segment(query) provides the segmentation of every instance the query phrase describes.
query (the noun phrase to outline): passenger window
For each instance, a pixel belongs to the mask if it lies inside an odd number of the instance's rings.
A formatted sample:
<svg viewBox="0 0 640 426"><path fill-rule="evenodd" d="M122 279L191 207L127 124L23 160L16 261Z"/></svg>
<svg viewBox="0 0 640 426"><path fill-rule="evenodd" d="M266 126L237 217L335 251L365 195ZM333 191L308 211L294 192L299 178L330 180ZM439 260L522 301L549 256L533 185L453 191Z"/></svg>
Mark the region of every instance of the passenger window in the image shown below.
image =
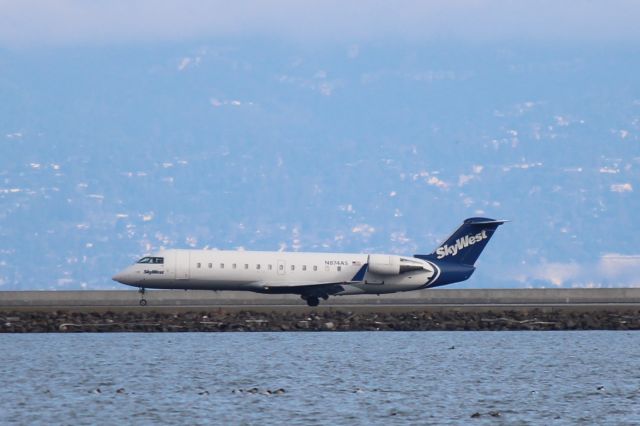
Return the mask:
<svg viewBox="0 0 640 426"><path fill-rule="evenodd" d="M268 270L272 270L272 266L270 263L268 266Z"/></svg>
<svg viewBox="0 0 640 426"><path fill-rule="evenodd" d="M237 266L234 262L232 265L233 270L234 269L238 268L237 267Z"/></svg>
<svg viewBox="0 0 640 426"><path fill-rule="evenodd" d="M281 271L284 270L284 265L279 265L279 268Z"/></svg>
<svg viewBox="0 0 640 426"><path fill-rule="evenodd" d="M316 265L314 265L313 268L314 271L318 271L316 270L318 269Z"/></svg>
<svg viewBox="0 0 640 426"><path fill-rule="evenodd" d="M224 263L220 263L220 269L224 269Z"/></svg>
<svg viewBox="0 0 640 426"><path fill-rule="evenodd" d="M306 265L303 265L302 268L303 271L306 271L307 269Z"/></svg>
<svg viewBox="0 0 640 426"><path fill-rule="evenodd" d="M337 266L337 271L341 271L341 266Z"/></svg>
<svg viewBox="0 0 640 426"><path fill-rule="evenodd" d="M256 267L257 270L260 270L261 267L260 264L257 264Z"/></svg>
<svg viewBox="0 0 640 426"><path fill-rule="evenodd" d="M249 267L248 263L247 265L246 263L244 266L244 269L248 269Z"/></svg>
<svg viewBox="0 0 640 426"><path fill-rule="evenodd" d="M197 264L197 268L201 268L201 264L199 261Z"/></svg>
<svg viewBox="0 0 640 426"><path fill-rule="evenodd" d="M212 267L212 263L208 263L208 268L211 269Z"/></svg>
<svg viewBox="0 0 640 426"><path fill-rule="evenodd" d="M291 271L294 271L295 269L295 265L291 265Z"/></svg>

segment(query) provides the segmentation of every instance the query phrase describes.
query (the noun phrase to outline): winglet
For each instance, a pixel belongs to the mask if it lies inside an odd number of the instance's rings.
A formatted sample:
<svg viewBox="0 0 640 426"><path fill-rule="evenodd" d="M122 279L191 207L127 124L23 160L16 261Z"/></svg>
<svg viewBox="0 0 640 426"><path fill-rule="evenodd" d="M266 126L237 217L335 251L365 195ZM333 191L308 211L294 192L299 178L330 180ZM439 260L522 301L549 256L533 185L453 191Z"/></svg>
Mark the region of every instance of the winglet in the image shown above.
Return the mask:
<svg viewBox="0 0 640 426"><path fill-rule="evenodd" d="M354 282L359 282L363 281L368 267L368 263L365 263L354 276L351 281Z"/></svg>

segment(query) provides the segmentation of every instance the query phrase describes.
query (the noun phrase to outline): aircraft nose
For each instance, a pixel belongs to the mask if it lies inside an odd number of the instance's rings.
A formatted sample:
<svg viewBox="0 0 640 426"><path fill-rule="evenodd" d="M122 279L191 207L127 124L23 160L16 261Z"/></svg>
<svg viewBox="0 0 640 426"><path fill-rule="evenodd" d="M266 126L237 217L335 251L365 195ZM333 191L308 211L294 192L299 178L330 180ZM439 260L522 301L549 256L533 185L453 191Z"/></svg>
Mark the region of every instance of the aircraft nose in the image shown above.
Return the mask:
<svg viewBox="0 0 640 426"><path fill-rule="evenodd" d="M119 272L115 274L111 279L120 283L129 285L133 283L133 278L129 272L129 271L125 269L125 270Z"/></svg>

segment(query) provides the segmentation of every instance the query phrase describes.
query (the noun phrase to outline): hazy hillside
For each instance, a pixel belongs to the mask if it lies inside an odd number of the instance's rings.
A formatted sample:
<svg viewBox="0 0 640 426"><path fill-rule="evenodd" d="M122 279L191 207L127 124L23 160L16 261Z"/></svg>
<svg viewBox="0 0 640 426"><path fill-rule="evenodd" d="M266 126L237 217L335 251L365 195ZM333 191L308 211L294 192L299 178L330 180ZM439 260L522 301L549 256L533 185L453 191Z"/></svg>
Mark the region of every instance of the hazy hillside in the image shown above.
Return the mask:
<svg viewBox="0 0 640 426"><path fill-rule="evenodd" d="M0 289L89 288L115 287L110 275L136 258L161 247L190 247L414 253L427 253L466 217L480 215L514 220L495 235L468 286L640 285L638 218L640 207L640 55L637 47L524 45L352 44L302 48L280 42L250 40L213 43L115 47L0 50Z"/></svg>

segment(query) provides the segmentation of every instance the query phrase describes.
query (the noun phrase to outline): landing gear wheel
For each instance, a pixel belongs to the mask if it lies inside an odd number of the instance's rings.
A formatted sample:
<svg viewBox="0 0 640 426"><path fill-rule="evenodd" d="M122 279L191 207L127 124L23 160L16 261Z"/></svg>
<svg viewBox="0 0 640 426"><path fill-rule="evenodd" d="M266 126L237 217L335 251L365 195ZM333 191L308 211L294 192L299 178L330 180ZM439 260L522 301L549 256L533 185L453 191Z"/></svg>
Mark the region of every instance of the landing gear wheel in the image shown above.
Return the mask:
<svg viewBox="0 0 640 426"><path fill-rule="evenodd" d="M140 302L139 300L139 305L142 306L146 306L147 304L147 302L145 298L144 299L145 290L146 289L141 287L138 291L140 293L141 297Z"/></svg>
<svg viewBox="0 0 640 426"><path fill-rule="evenodd" d="M319 298L314 296L310 297L309 296L306 300L307 304L311 307L315 307L319 305Z"/></svg>

